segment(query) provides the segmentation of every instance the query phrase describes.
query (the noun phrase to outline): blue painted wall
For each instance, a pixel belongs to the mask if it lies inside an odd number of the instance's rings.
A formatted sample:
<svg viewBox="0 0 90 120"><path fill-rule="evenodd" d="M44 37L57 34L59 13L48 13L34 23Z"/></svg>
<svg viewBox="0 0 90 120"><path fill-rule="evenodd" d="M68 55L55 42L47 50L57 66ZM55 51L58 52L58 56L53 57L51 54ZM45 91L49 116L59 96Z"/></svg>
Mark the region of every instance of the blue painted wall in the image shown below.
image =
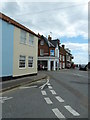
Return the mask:
<svg viewBox="0 0 90 120"><path fill-rule="evenodd" d="M0 77L2 77L2 21L0 19Z"/></svg>
<svg viewBox="0 0 90 120"><path fill-rule="evenodd" d="M14 26L4 21L2 21L2 76L9 76L13 75L13 46L14 32Z"/></svg>

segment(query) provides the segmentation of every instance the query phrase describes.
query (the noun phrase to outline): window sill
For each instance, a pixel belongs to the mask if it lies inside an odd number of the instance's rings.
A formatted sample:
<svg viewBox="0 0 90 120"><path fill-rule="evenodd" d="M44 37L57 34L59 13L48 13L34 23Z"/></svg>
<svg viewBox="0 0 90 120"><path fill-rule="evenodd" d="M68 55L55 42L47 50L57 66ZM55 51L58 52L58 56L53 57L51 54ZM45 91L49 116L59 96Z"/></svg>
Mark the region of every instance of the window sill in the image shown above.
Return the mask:
<svg viewBox="0 0 90 120"><path fill-rule="evenodd" d="M31 47L34 47L34 45L27 44Z"/></svg>
<svg viewBox="0 0 90 120"><path fill-rule="evenodd" d="M34 47L34 45L31 45L27 43L21 43L19 44L26 45L27 45L31 47Z"/></svg>
<svg viewBox="0 0 90 120"><path fill-rule="evenodd" d="M21 43L20 41L20 44L25 45L27 45L27 43Z"/></svg>
<svg viewBox="0 0 90 120"><path fill-rule="evenodd" d="M27 67L23 68L18 68L21 70L25 70L26 68Z"/></svg>
<svg viewBox="0 0 90 120"><path fill-rule="evenodd" d="M33 67L27 67L30 68L35 68Z"/></svg>

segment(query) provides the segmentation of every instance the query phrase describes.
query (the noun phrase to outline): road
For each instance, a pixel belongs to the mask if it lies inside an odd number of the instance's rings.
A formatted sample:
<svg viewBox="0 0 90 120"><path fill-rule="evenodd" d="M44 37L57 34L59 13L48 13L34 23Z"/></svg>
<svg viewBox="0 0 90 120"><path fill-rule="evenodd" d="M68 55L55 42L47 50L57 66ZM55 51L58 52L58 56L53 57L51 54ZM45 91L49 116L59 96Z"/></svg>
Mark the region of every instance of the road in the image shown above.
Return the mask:
<svg viewBox="0 0 90 120"><path fill-rule="evenodd" d="M31 85L23 86L14 90L13 90L3 93L3 100L1 100L2 104L2 117L5 118L58 118L62 119L65 118L65 119L70 118L88 118L88 84L89 86L88 79L88 73L87 71L71 70L62 70L58 71L53 71L49 72L45 71L41 71L41 75L43 72L49 76L49 82L46 83L42 81L43 82L38 82ZM46 86L41 87L44 83Z"/></svg>

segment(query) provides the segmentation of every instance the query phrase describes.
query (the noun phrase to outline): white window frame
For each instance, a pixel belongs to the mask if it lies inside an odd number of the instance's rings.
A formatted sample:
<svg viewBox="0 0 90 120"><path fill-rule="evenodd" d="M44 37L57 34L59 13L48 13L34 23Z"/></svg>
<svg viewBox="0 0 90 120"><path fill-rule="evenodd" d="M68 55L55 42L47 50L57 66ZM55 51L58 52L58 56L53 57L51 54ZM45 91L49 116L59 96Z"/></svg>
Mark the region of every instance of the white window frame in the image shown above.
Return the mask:
<svg viewBox="0 0 90 120"><path fill-rule="evenodd" d="M33 35L29 33L29 45L34 46L34 35Z"/></svg>
<svg viewBox="0 0 90 120"><path fill-rule="evenodd" d="M25 69L26 67L26 56L24 55L20 55L19 58L19 69ZM24 67L20 67L20 61L23 62L25 61L25 66ZM22 58L21 59L21 57L22 57Z"/></svg>
<svg viewBox="0 0 90 120"><path fill-rule="evenodd" d="M55 51L55 57L58 57L58 48L56 48Z"/></svg>
<svg viewBox="0 0 90 120"><path fill-rule="evenodd" d="M25 44L26 44L26 34L27 32L21 29L20 42L20 43Z"/></svg>
<svg viewBox="0 0 90 120"><path fill-rule="evenodd" d="M34 61L32 56L28 56L28 64L28 68L33 68L34 66ZM33 64L31 65L33 66L29 66L29 64ZM29 63L29 62L30 62L31 63Z"/></svg>
<svg viewBox="0 0 90 120"><path fill-rule="evenodd" d="M44 40L41 40L40 43L40 45L44 45Z"/></svg>
<svg viewBox="0 0 90 120"><path fill-rule="evenodd" d="M63 55L63 61L65 61L65 57Z"/></svg>
<svg viewBox="0 0 90 120"><path fill-rule="evenodd" d="M44 56L44 49L40 49L40 56ZM42 53L42 51L43 51L43 52Z"/></svg>

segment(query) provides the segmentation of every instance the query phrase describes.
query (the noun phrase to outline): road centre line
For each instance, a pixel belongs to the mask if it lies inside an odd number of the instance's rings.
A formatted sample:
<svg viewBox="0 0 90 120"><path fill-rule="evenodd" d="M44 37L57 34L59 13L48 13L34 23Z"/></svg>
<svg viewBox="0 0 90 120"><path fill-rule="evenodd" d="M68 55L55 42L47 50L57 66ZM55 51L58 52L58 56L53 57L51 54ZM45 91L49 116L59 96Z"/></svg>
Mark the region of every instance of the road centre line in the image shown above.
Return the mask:
<svg viewBox="0 0 90 120"><path fill-rule="evenodd" d="M42 95L47 95L46 91L42 90L44 91L41 91Z"/></svg>
<svg viewBox="0 0 90 120"><path fill-rule="evenodd" d="M48 85L49 81L49 79L47 79L47 82L38 88L43 89L44 89L45 86Z"/></svg>
<svg viewBox="0 0 90 120"><path fill-rule="evenodd" d="M54 90L50 90L53 95L56 95L56 92Z"/></svg>
<svg viewBox="0 0 90 120"><path fill-rule="evenodd" d="M59 108L56 108L52 109L52 110L57 117L58 118L65 118L65 116L57 109Z"/></svg>
<svg viewBox="0 0 90 120"><path fill-rule="evenodd" d="M52 89L52 86L48 86L49 89Z"/></svg>
<svg viewBox="0 0 90 120"><path fill-rule="evenodd" d="M56 99L60 102L64 102L64 101L60 96L56 96Z"/></svg>
<svg viewBox="0 0 90 120"><path fill-rule="evenodd" d="M47 97L45 98L44 98L47 104L53 104L53 102L49 99L51 98Z"/></svg>
<svg viewBox="0 0 90 120"><path fill-rule="evenodd" d="M75 116L79 116L81 115L72 108L70 107L72 106L67 105L69 106L64 106L67 110Z"/></svg>

